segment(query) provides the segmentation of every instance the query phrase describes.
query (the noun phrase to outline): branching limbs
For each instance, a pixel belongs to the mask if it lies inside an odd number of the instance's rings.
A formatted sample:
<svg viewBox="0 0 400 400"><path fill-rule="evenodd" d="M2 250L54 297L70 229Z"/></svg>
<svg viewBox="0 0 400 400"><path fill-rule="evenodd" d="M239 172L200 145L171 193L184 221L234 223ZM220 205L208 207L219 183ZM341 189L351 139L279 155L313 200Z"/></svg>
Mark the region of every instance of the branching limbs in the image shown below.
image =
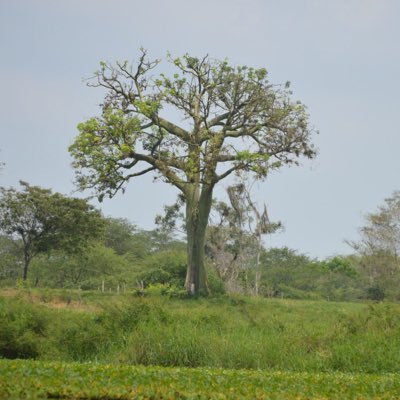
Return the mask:
<svg viewBox="0 0 400 400"><path fill-rule="evenodd" d="M124 187L125 181L154 171L185 193L187 185L194 184L212 186L235 171L251 171L260 177L265 177L269 170L293 162L300 156L313 157L316 153L310 141L311 132L307 123L308 116L303 105L290 101L290 92L287 87L274 86L269 83L266 70L245 67L231 67L227 61L191 57L187 54L180 58L167 57L177 72L171 77L164 74L152 75L161 61L148 59L146 51L142 49L138 62L134 67L126 61L113 64L103 62L88 85L106 89L101 117L90 119L78 126L80 134L70 148L76 169L80 188L96 188L98 196L108 195L112 196ZM184 123L183 127L166 117L171 107L180 113ZM220 172L221 166L226 166L225 171Z"/></svg>

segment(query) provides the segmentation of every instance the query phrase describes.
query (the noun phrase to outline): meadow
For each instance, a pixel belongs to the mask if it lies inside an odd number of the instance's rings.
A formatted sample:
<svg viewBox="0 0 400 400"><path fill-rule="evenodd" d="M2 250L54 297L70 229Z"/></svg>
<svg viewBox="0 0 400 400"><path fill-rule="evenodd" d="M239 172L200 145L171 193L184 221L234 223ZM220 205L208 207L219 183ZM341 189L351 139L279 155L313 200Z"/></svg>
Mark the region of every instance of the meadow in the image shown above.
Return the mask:
<svg viewBox="0 0 400 400"><path fill-rule="evenodd" d="M386 373L398 373L400 362L400 306L393 303L355 303L253 298L241 296L222 296L206 299L179 299L161 295L155 291L143 298L133 293L119 294L54 290L3 290L0 299L0 353L2 357L36 359L49 361L94 362L181 367L204 367L238 369L271 369L280 371Z"/></svg>
<svg viewBox="0 0 400 400"><path fill-rule="evenodd" d="M154 288L143 297L133 293L103 293L92 291L71 291L46 289L3 289L0 293L0 377L2 398L59 398L103 399L234 398L400 398L400 305L392 303L355 303L255 298L240 296L219 296L206 299L184 299L171 297Z"/></svg>

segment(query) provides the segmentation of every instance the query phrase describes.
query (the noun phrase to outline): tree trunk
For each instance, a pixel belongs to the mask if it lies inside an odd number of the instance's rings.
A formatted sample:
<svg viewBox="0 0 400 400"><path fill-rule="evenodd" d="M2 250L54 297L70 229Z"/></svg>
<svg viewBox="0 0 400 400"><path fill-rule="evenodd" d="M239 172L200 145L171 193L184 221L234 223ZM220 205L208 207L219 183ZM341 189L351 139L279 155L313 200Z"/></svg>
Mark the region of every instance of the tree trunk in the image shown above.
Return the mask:
<svg viewBox="0 0 400 400"><path fill-rule="evenodd" d="M29 263L30 263L30 258L28 254L25 254L24 257L24 261L23 276L23 280L26 281L27 279Z"/></svg>
<svg viewBox="0 0 400 400"><path fill-rule="evenodd" d="M188 191L186 198L186 218L187 240L187 246L188 264L185 285L186 290L192 295L204 295L209 293L205 265L205 252L206 230L208 224L208 220L211 208L212 196L212 186L207 185L203 185L201 192L198 186L193 185Z"/></svg>
<svg viewBox="0 0 400 400"><path fill-rule="evenodd" d="M259 294L259 290L261 278L261 272L260 257L262 249L262 247L261 234L257 234L257 245L258 243L256 258L256 263L255 282L255 295L258 296Z"/></svg>

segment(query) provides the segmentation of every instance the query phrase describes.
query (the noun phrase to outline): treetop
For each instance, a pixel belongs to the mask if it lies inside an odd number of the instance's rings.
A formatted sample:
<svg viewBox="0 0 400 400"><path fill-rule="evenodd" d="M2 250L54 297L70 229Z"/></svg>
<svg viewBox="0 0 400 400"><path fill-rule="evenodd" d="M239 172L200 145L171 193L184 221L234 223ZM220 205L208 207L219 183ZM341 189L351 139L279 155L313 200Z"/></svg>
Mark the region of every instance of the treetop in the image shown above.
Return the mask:
<svg viewBox="0 0 400 400"><path fill-rule="evenodd" d="M292 99L289 84L276 85L271 83L266 69L243 66L231 66L227 60L216 60L209 57L197 58L187 54L177 58L167 55L166 59L174 71L169 74L156 72L161 61L148 59L147 51L142 49L137 64L130 64L126 61L114 63L102 62L88 85L105 89L105 95L99 115L77 125L79 134L70 148L77 174L77 183L81 189L93 188L100 199L105 195L112 197L117 192L124 189L126 182L135 177L151 172L186 193L189 184L214 186L218 182L233 173L242 172L251 173L262 179L271 171L287 164L297 163L300 157L313 158L317 153L310 139L314 130L310 129L306 107L300 102Z"/></svg>

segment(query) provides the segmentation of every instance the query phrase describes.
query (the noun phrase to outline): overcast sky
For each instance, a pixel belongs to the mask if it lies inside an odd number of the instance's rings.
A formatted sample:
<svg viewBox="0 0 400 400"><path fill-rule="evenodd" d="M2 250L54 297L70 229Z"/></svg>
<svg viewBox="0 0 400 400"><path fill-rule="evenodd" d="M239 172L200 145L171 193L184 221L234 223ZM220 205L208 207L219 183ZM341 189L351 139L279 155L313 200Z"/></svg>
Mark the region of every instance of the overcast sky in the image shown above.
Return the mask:
<svg viewBox="0 0 400 400"><path fill-rule="evenodd" d="M268 205L271 219L282 220L286 231L265 240L268 246L287 246L316 258L350 252L343 239L356 239L365 214L373 211L395 190L400 188L400 130L398 121L400 106L400 1L396 0L155 0L34 0L0 0L0 159L7 164L0 174L0 186L15 186L22 180L67 194L74 190L71 162L67 149L77 132L77 123L97 114L101 91L86 87L82 80L90 76L101 60L136 60L140 46L146 47L154 58L163 57L168 51L177 56L187 52L196 56L208 54L214 58L228 58L231 63L267 68L273 83L291 82L295 97L308 106L312 124L320 133L314 140L320 150L317 160L277 172L258 186L255 195L259 203ZM177 193L164 183L153 183L151 177L142 177L130 183L126 193L99 205L106 215L127 218L144 228L153 228L154 215L161 212L163 204L171 203ZM223 183L218 194L223 192Z"/></svg>

